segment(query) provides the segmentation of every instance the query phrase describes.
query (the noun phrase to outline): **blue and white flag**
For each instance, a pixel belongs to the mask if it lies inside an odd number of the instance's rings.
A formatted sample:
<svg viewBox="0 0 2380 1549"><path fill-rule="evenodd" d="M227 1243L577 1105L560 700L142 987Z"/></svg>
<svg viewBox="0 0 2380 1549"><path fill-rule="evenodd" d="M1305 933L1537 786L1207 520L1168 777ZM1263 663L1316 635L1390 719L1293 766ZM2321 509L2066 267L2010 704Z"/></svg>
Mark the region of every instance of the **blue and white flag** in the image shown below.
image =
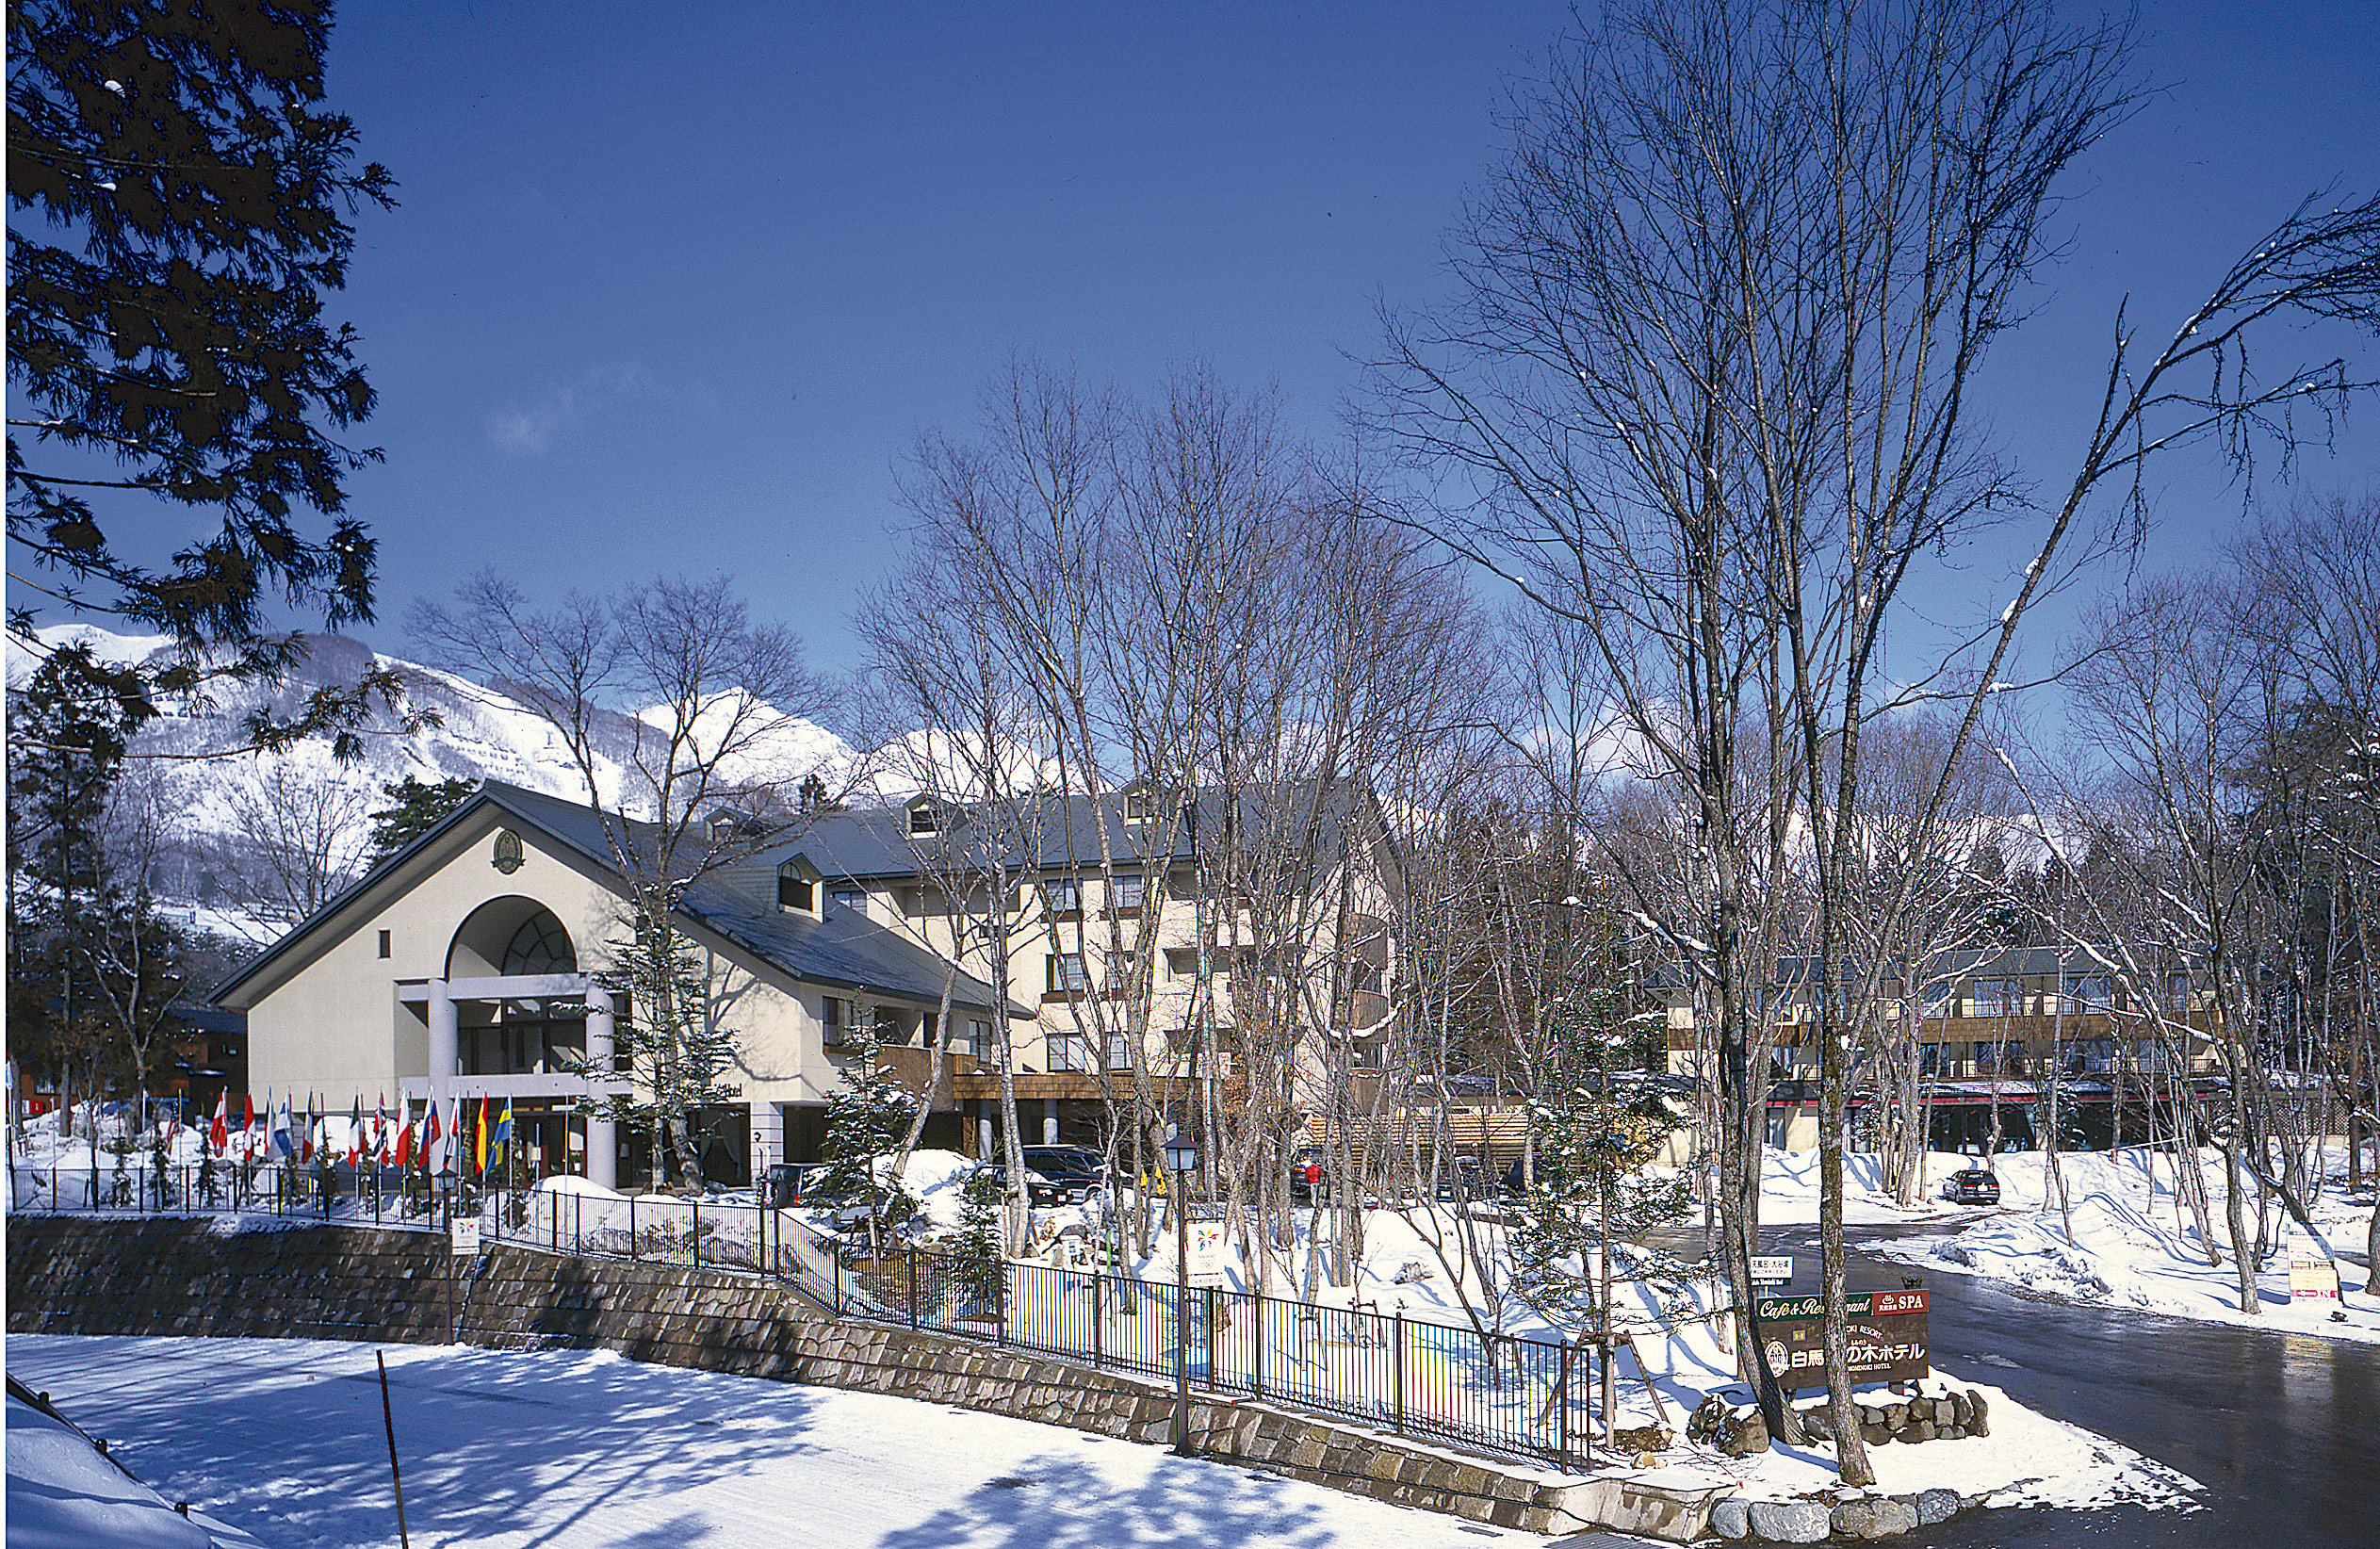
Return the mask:
<svg viewBox="0 0 2380 1549"><path fill-rule="evenodd" d="M278 1109L274 1111L269 1133L269 1145L272 1156L285 1160L293 1154L295 1148L289 1100L285 1097Z"/></svg>

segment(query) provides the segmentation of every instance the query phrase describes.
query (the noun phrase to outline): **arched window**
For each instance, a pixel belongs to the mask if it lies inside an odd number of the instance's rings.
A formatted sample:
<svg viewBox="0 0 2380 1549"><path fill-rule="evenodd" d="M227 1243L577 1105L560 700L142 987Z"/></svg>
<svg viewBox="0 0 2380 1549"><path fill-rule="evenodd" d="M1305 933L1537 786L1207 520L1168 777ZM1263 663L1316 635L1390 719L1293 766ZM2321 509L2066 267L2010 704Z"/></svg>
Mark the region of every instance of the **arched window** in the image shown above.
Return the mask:
<svg viewBox="0 0 2380 1549"><path fill-rule="evenodd" d="M541 908L530 916L514 932L506 948L500 972L507 976L567 973L576 971L575 953L563 925L550 911Z"/></svg>

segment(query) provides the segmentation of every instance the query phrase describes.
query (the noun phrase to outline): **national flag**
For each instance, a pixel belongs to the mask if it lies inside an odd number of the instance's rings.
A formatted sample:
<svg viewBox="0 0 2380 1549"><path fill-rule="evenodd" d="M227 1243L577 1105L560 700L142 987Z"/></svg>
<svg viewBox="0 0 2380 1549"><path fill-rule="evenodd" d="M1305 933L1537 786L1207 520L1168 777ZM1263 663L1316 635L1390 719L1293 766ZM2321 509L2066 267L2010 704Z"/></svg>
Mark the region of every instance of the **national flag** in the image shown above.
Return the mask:
<svg viewBox="0 0 2380 1549"><path fill-rule="evenodd" d="M354 1100L350 1118L350 1127L348 1133L347 1158L350 1168L356 1167L360 1163L363 1152L363 1118L360 1111L360 1092Z"/></svg>
<svg viewBox="0 0 2380 1549"><path fill-rule="evenodd" d="M310 1093L307 1120L302 1135L299 1156L301 1163L311 1163L315 1154L317 1135L318 1117L314 1094Z"/></svg>
<svg viewBox="0 0 2380 1549"><path fill-rule="evenodd" d="M497 1121L492 1151L497 1157L500 1166L508 1153L507 1149L511 1143L513 1132L513 1118L512 1106L509 1096Z"/></svg>
<svg viewBox="0 0 2380 1549"><path fill-rule="evenodd" d="M292 1119L289 1100L285 1097L269 1138L270 1151L276 1158L285 1160L293 1154L296 1149L292 1129ZM269 1112L271 1103L269 1096Z"/></svg>
<svg viewBox="0 0 2380 1549"><path fill-rule="evenodd" d="M229 1143L228 1117L228 1091L226 1087L219 1096L219 1102L208 1138L212 1150L219 1155L224 1152Z"/></svg>
<svg viewBox="0 0 2380 1549"><path fill-rule="evenodd" d="M441 1113L433 1096L429 1105L423 1145L423 1159L426 1167L436 1167L443 1160L438 1153L444 1135Z"/></svg>
<svg viewBox="0 0 2380 1549"><path fill-rule="evenodd" d="M474 1175L483 1176L487 1166L491 1121L490 1110L492 1100L483 1093L479 1111L475 1135Z"/></svg>
<svg viewBox="0 0 2380 1549"><path fill-rule="evenodd" d="M386 1112L384 1091L377 1094L372 1133L374 1161L378 1165L386 1165L393 1139Z"/></svg>
<svg viewBox="0 0 2380 1549"><path fill-rule="evenodd" d="M414 1126L408 1107L401 1125L399 1129L392 1148L395 1165L400 1169L411 1168L414 1149Z"/></svg>

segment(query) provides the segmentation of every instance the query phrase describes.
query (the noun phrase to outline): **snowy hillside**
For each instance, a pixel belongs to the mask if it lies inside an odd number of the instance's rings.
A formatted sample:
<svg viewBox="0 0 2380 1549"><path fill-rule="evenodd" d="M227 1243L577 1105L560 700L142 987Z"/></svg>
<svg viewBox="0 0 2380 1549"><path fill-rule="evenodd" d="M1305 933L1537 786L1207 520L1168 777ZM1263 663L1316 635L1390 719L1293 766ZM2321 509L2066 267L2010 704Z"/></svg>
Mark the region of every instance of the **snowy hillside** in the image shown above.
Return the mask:
<svg viewBox="0 0 2380 1549"><path fill-rule="evenodd" d="M455 676L381 655L350 638L317 635L308 663L277 688L229 686L208 707L161 706L166 713L137 736L130 783L153 791L167 842L152 878L167 896L199 901L216 890L208 876L218 846L242 843L292 791L308 793L308 821L326 821L340 833L333 850L361 856L368 830L368 813L388 804L382 788L410 775L424 781L494 779L561 796L584 799L584 780L559 736L516 696ZM406 736L384 714L366 739L365 756L351 766L335 763L326 742L313 742L282 756L251 756L181 762L154 759L155 755L198 755L239 746L241 720L262 705L291 712L319 685L355 680L372 669L397 671L408 681L413 707L437 712L441 726ZM851 750L832 733L799 718L777 719L763 707L744 721L768 727L728 773L736 776L798 775L822 767L831 783L851 759ZM647 710L640 717L603 711L597 724L598 773L607 801L618 798L643 719L649 740L661 712ZM43 628L40 639L52 647L88 641L102 660L139 662L166 649L163 638L115 635L86 624ZM7 671L12 687L30 674L32 662L11 644Z"/></svg>

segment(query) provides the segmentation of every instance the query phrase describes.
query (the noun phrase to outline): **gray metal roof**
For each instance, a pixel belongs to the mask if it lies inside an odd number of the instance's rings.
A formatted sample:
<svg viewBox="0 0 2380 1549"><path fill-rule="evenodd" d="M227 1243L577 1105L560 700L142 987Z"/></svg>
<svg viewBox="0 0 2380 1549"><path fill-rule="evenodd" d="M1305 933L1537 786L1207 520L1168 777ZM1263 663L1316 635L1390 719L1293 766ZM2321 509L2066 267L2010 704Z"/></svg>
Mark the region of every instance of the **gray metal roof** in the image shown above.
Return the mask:
<svg viewBox="0 0 2380 1549"><path fill-rule="evenodd" d="M945 959L913 941L850 911L829 911L822 921L781 911L776 907L772 860L766 892L758 896L723 877L696 883L680 902L682 913L797 980L932 1004L939 1002L950 970ZM587 806L491 780L446 819L285 936L214 991L207 999L216 1003L318 930L396 868L435 843L472 814L492 806L576 852L608 875L618 874L602 815ZM954 1008L991 1014L1003 1000L987 983L962 971L952 987ZM1005 1010L1011 1018L1030 1018L1033 1011L1010 1002Z"/></svg>

